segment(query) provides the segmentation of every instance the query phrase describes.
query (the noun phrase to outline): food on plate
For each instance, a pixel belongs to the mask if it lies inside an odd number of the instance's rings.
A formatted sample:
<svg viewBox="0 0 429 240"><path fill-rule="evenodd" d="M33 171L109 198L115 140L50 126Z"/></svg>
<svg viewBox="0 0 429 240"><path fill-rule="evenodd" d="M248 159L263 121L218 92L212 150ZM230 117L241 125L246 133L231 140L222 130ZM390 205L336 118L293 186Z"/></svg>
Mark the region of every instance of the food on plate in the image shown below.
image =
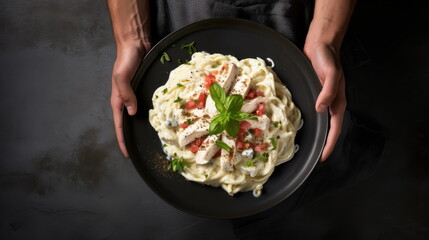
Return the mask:
<svg viewBox="0 0 429 240"><path fill-rule="evenodd" d="M168 81L153 93L153 108L149 112L149 120L153 128L157 131L165 152L170 160L172 169L181 173L186 179L217 187L221 186L230 196L241 191L252 191L255 197L260 196L264 184L272 174L276 166L290 160L299 148L295 143L295 136L302 124L300 110L293 104L291 93L281 82L271 68L261 58L250 58L239 60L232 56L195 52L190 61L179 66L170 73Z"/></svg>

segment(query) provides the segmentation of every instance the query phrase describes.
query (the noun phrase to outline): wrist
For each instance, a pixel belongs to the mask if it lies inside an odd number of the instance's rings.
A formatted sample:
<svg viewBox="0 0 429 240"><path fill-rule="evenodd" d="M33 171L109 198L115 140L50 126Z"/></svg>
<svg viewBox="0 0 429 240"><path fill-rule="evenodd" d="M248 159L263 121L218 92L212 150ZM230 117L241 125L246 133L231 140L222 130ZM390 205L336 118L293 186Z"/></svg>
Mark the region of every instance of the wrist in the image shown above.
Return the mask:
<svg viewBox="0 0 429 240"><path fill-rule="evenodd" d="M116 41L117 52L119 56L121 52L123 52L131 50L137 53L138 53L138 55L142 57L149 51L151 47L151 43L148 41L143 40L139 39L127 39L129 40Z"/></svg>
<svg viewBox="0 0 429 240"><path fill-rule="evenodd" d="M312 52L317 48L321 46L327 47L337 54L339 54L340 49L343 37L342 32L336 31L336 28L332 26L332 22L328 19L314 19L311 24L305 41L304 48L304 52L309 58Z"/></svg>

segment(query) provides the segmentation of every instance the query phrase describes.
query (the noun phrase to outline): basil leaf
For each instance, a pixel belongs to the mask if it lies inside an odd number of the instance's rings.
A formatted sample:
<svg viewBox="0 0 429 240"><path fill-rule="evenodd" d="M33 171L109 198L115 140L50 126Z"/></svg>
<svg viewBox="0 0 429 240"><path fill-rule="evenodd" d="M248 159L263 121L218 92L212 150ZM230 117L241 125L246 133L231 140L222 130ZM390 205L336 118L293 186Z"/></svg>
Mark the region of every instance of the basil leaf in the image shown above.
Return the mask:
<svg viewBox="0 0 429 240"><path fill-rule="evenodd" d="M258 118L248 113L244 112L233 112L235 113L231 113L231 118L238 121L251 120L258 120Z"/></svg>
<svg viewBox="0 0 429 240"><path fill-rule="evenodd" d="M229 145L222 141L218 140L215 142L216 145L224 149L229 152L231 149L231 147Z"/></svg>
<svg viewBox="0 0 429 240"><path fill-rule="evenodd" d="M209 89L211 98L212 98L218 111L222 113L225 112L225 108L224 105L226 97L226 95L223 89L222 88L217 82L213 82L210 87Z"/></svg>
<svg viewBox="0 0 429 240"><path fill-rule="evenodd" d="M225 113L225 108L223 104L219 102L215 102L215 106L217 110L221 113Z"/></svg>
<svg viewBox="0 0 429 240"><path fill-rule="evenodd" d="M231 95L227 97L225 101L225 108L228 110L226 111L235 112L239 112L243 104L243 97L240 95Z"/></svg>
<svg viewBox="0 0 429 240"><path fill-rule="evenodd" d="M222 122L224 118L225 117L221 114L217 114L212 120L210 123L209 128L209 134L218 134L222 132L225 128L223 127Z"/></svg>
<svg viewBox="0 0 429 240"><path fill-rule="evenodd" d="M226 123L225 129L230 136L234 138L237 137L239 129L239 122L235 120L231 119L230 119L227 124Z"/></svg>

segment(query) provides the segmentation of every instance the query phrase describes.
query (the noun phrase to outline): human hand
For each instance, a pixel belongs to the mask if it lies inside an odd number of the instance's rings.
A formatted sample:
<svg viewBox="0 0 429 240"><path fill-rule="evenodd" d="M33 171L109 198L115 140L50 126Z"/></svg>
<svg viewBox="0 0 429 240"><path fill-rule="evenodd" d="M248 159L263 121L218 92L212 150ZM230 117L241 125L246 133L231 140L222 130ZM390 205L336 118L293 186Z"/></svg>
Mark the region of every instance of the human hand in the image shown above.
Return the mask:
<svg viewBox="0 0 429 240"><path fill-rule="evenodd" d="M135 115L137 111L137 102L136 97L130 85L132 79L140 63L144 56L150 48L150 43L144 44L127 44L124 46L118 46L117 51L117 57L115 61L112 73L112 81L111 104L116 135L119 146L122 152L127 159L129 156L125 145L122 127L122 114L123 106L125 106L129 115Z"/></svg>
<svg viewBox="0 0 429 240"><path fill-rule="evenodd" d="M345 88L345 81L343 72L340 61L339 53L331 45L320 43L304 46L304 52L311 62L320 81L323 87L316 102L315 108L318 113L324 113L328 108L330 115L330 127L324 149L320 160L321 162L325 161L332 152L340 134L347 102L346 103Z"/></svg>

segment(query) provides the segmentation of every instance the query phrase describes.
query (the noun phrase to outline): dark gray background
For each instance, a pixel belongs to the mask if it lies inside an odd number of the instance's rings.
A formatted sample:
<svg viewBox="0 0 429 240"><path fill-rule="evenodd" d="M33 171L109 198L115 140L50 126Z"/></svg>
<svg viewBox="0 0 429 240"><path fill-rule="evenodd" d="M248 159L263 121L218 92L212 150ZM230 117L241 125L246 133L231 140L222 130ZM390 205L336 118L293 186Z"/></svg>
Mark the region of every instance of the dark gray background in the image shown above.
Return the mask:
<svg viewBox="0 0 429 240"><path fill-rule="evenodd" d="M0 138L1 160L0 181L1 187L0 220L0 239L236 239L230 221L200 218L176 210L159 199L143 182L129 160L123 159L116 145L109 102L111 69L115 56L115 47L105 1L28 0L10 1L1 0L0 5ZM429 101L427 96L429 76L429 34L428 7L417 1L396 4L389 1L375 5L374 1L359 1L350 29L362 47L358 53L366 53L359 67L352 69L349 84L353 84L354 114L383 127L388 137L382 165L374 175L355 185L307 205L285 216L283 220L261 230L259 236L273 232L292 239L427 239L429 235L429 138Z"/></svg>

